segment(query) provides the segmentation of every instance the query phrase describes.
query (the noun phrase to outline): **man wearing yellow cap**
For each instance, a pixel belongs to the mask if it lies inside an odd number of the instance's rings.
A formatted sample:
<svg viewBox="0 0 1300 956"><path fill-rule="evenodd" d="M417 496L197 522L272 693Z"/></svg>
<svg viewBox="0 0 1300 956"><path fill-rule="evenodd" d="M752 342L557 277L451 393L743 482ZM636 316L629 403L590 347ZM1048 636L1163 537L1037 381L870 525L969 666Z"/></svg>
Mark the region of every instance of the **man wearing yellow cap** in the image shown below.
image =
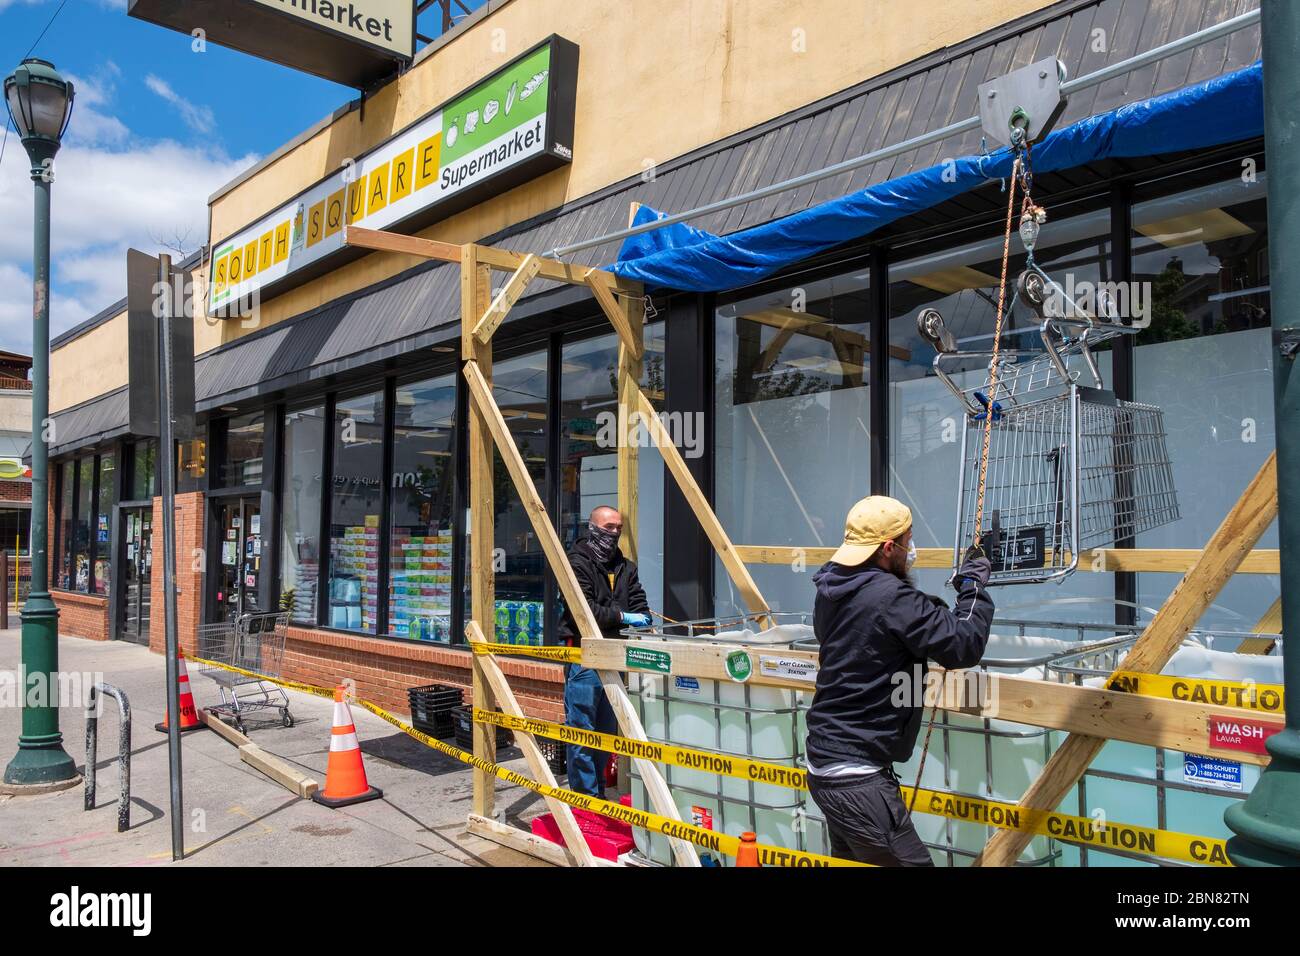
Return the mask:
<svg viewBox="0 0 1300 956"><path fill-rule="evenodd" d="M808 789L827 819L832 855L878 865L932 866L932 860L913 825L892 765L910 759L923 717L923 689L916 680L928 660L948 669L974 666L984 653L994 610L986 589L991 567L981 549L971 548L953 581L958 593L954 609L915 588L909 572L915 559L910 509L892 497L872 496L859 501L848 514L843 544L815 575L814 629L820 645L816 691L807 719Z"/></svg>

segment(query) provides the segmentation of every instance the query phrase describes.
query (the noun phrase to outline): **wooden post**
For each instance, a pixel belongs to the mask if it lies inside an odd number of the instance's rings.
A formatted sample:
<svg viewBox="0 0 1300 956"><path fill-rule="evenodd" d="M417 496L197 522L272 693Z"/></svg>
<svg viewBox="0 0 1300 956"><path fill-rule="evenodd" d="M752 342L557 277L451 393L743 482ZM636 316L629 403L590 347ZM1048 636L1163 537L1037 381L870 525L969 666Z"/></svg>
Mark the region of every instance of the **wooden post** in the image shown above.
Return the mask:
<svg viewBox="0 0 1300 956"><path fill-rule="evenodd" d="M565 840L566 852L574 863L581 866L595 866L595 861L569 805L547 796L546 801ZM503 712L511 716L522 718L526 717L497 662L493 656L475 654L474 659L479 662L484 677L496 698ZM559 787L533 735L515 731L515 737L536 780L551 787ZM471 643L484 641L483 632L476 621L472 620L466 625L466 636ZM495 734L495 727L487 728Z"/></svg>
<svg viewBox="0 0 1300 956"><path fill-rule="evenodd" d="M1277 466L1275 453L1270 456L1208 542L1201 555L1169 597L1122 662L1122 670L1141 673L1159 673L1277 515ZM1106 743L1106 738L1071 733L1018 803L1021 808L1050 812L1056 809ZM1034 835L1028 830L1000 830L989 840L974 865L1013 866Z"/></svg>
<svg viewBox="0 0 1300 956"><path fill-rule="evenodd" d="M495 536L493 477L493 448L487 424L480 410L472 402L469 411L469 443L468 447L470 511L469 520L470 549L471 617L479 624L485 640L493 641L495 618L493 555ZM478 246L467 244L461 248L462 360L467 367L472 364L490 392L492 353L491 341L479 342L472 332L491 299L491 269L478 262ZM495 781L491 775L476 769L474 773L472 807L474 813L487 818L493 818ZM474 706L490 710L495 708L494 696L477 655L472 655L472 698ZM472 734L474 756L495 763L496 755L496 727L475 723Z"/></svg>
<svg viewBox="0 0 1300 956"><path fill-rule="evenodd" d="M618 406L618 444L617 455L618 509L623 518L623 529L620 545L625 555L635 561L639 561L639 457L633 413L638 407L637 398L643 367L643 350L636 351L620 339L617 378ZM641 301L624 297L620 301L627 325L637 343L643 343L644 310Z"/></svg>
<svg viewBox="0 0 1300 956"><path fill-rule="evenodd" d="M1255 634L1280 634L1282 629L1282 599L1280 595L1252 629ZM1271 638L1247 638L1240 643L1237 649L1238 653L1249 654L1266 655L1270 653L1277 642Z"/></svg>

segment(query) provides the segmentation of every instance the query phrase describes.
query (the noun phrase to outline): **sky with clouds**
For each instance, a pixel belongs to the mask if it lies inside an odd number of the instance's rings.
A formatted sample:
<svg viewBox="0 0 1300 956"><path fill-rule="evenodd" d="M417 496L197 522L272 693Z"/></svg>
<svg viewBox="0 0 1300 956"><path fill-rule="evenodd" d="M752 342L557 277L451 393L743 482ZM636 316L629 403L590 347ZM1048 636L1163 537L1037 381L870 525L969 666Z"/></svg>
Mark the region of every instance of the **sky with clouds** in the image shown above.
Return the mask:
<svg viewBox="0 0 1300 956"><path fill-rule="evenodd" d="M70 125L56 161L53 189L51 332L56 336L125 296L125 252L129 246L156 253L169 243L193 252L206 241L206 198L222 184L357 94L345 87L210 44L201 52L193 51L191 37L128 17L126 0L67 0L43 37L35 42L62 0L0 0L0 75L6 75L27 55L48 59L75 84L76 96ZM0 349L27 353L31 347L32 283L32 191L28 159L13 130L8 130L0 171Z"/></svg>

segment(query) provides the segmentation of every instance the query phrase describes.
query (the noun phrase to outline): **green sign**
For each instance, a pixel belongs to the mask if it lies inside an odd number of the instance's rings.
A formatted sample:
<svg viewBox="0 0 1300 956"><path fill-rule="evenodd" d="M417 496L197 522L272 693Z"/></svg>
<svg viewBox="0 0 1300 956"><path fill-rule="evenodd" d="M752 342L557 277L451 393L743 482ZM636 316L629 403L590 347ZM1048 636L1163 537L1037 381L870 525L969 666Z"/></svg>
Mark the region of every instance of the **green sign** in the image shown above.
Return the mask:
<svg viewBox="0 0 1300 956"><path fill-rule="evenodd" d="M752 664L748 653L742 650L737 650L729 653L724 661L728 675L736 682L746 682L752 674Z"/></svg>
<svg viewBox="0 0 1300 956"><path fill-rule="evenodd" d="M548 44L504 70L447 105L443 111L443 135L442 156L445 167L468 155L478 152L507 133L514 131L546 113L551 67L551 48Z"/></svg>
<svg viewBox="0 0 1300 956"><path fill-rule="evenodd" d="M671 670L671 657L670 652L637 646L629 646L626 650L626 667L630 670L645 670L665 674L669 674Z"/></svg>

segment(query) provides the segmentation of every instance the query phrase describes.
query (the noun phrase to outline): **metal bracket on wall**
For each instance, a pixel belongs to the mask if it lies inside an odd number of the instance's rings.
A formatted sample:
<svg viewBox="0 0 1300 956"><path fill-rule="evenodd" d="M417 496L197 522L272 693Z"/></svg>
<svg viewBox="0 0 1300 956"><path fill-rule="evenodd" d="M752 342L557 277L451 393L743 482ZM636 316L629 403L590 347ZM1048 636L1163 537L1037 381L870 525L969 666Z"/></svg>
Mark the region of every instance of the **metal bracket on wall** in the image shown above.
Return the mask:
<svg viewBox="0 0 1300 956"><path fill-rule="evenodd" d="M1023 144L1034 143L1050 132L1064 110L1067 100L1060 88L1066 77L1066 66L1055 58L1047 58L981 84L978 88L980 122L985 135L991 140L1008 147L1015 145L1017 136L1024 135Z"/></svg>

